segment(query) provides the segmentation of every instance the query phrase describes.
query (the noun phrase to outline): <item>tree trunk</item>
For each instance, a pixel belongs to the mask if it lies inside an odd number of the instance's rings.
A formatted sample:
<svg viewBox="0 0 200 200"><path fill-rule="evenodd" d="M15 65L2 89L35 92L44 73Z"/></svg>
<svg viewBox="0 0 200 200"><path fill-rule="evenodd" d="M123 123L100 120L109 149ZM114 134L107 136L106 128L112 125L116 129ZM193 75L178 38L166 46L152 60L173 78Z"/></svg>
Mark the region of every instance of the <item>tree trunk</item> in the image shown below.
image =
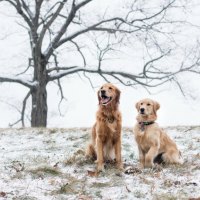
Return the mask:
<svg viewBox="0 0 200 200"><path fill-rule="evenodd" d="M31 127L46 127L47 125L47 98L46 85L41 86L41 85L34 89L33 89L31 93L32 97L32 103L31 120Z"/></svg>
<svg viewBox="0 0 200 200"><path fill-rule="evenodd" d="M34 81L37 81L38 85L31 90L32 102L31 121L31 127L46 127L47 125L47 112L48 108L47 103L47 93L46 89L47 83L46 62L42 55L35 57L34 74Z"/></svg>

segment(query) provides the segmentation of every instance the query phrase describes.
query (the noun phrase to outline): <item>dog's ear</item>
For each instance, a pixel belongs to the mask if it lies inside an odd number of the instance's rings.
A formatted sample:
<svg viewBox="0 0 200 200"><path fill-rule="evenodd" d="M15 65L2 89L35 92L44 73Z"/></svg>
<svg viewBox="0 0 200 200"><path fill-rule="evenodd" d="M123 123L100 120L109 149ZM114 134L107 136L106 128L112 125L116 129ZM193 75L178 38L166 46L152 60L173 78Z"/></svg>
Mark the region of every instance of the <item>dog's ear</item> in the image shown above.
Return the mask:
<svg viewBox="0 0 200 200"><path fill-rule="evenodd" d="M100 95L100 90L97 91L98 102L100 106L100 101L101 99L99 93Z"/></svg>
<svg viewBox="0 0 200 200"><path fill-rule="evenodd" d="M116 90L116 96L115 100L116 98L116 103L120 103L120 96L121 92L117 87Z"/></svg>
<svg viewBox="0 0 200 200"><path fill-rule="evenodd" d="M137 110L138 112L139 110L139 106L140 102L137 102L135 105L135 106Z"/></svg>
<svg viewBox="0 0 200 200"><path fill-rule="evenodd" d="M155 113L160 107L160 105L157 101L153 101L153 106Z"/></svg>

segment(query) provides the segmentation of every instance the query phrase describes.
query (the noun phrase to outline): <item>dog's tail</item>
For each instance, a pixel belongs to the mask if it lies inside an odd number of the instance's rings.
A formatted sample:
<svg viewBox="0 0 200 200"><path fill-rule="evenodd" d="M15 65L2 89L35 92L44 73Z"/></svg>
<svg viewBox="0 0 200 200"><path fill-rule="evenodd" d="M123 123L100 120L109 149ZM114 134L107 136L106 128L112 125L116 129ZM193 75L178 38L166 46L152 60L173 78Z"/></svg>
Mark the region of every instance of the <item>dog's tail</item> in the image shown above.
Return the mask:
<svg viewBox="0 0 200 200"><path fill-rule="evenodd" d="M86 152L86 157L89 158L96 160L97 158L96 152L94 146L91 144L90 143L87 147Z"/></svg>
<svg viewBox="0 0 200 200"><path fill-rule="evenodd" d="M163 154L163 156L162 156L164 161L167 163L176 164L183 164L184 162L183 158L180 151L175 151L177 152L171 151L168 152Z"/></svg>

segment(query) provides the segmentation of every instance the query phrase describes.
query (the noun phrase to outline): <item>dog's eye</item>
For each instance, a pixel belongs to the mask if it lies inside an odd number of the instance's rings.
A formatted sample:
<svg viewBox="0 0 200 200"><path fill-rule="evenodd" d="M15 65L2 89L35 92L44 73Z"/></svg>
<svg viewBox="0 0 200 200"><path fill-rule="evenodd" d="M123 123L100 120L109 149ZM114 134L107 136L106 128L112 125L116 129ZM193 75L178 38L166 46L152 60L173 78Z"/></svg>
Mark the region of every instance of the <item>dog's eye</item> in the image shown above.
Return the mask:
<svg viewBox="0 0 200 200"><path fill-rule="evenodd" d="M148 106L152 105L148 103L147 106Z"/></svg>
<svg viewBox="0 0 200 200"><path fill-rule="evenodd" d="M140 104L143 105L143 103Z"/></svg>
<svg viewBox="0 0 200 200"><path fill-rule="evenodd" d="M103 88L104 87L99 88L102 90Z"/></svg>
<svg viewBox="0 0 200 200"><path fill-rule="evenodd" d="M111 89L113 88L109 87L110 90L113 90Z"/></svg>

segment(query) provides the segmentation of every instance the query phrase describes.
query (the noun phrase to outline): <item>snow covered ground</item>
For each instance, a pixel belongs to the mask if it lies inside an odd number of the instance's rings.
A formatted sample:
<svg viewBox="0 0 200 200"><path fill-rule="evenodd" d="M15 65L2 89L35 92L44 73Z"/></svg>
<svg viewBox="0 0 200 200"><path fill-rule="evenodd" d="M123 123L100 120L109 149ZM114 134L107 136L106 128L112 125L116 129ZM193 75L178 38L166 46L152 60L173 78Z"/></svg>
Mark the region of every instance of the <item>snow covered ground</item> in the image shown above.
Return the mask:
<svg viewBox="0 0 200 200"><path fill-rule="evenodd" d="M119 171L111 164L106 164L106 170L98 175L94 173L95 168L95 164L84 157L84 151L90 137L90 129L85 128L79 129L33 129L29 128L25 129L0 129L0 199L27 200L33 200L37 199L42 200L57 199L55 200L70 199L90 200L95 199L132 199L140 199L167 200L200 198L200 127L171 127L166 128L168 133L177 143L182 153L185 162L183 166L165 166L157 170L148 169L142 170L138 168L138 155L136 146L131 129L127 128L123 128L123 158L125 167L132 166L132 173L127 174Z"/></svg>

